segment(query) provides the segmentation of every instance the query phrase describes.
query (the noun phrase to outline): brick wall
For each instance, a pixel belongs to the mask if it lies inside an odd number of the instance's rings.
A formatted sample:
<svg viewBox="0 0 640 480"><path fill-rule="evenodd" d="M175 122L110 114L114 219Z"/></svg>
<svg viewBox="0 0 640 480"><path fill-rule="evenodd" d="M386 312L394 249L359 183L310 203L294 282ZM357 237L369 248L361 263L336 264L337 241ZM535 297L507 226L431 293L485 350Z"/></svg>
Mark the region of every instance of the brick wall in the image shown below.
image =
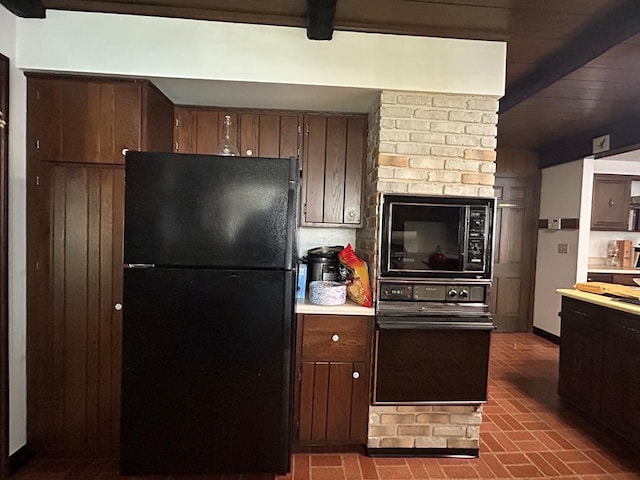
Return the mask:
<svg viewBox="0 0 640 480"><path fill-rule="evenodd" d="M386 91L381 93L380 101L369 114L368 146L365 170L363 213L363 228L359 229L356 236L357 251L368 263L374 292L376 282L378 215L380 192L437 195L478 196L493 196L495 171L498 98L486 96L396 92ZM372 448L478 448L482 409L481 405L459 406L370 406L368 446Z"/></svg>
<svg viewBox="0 0 640 480"><path fill-rule="evenodd" d="M479 406L375 406L370 409L369 417L368 448L479 448L479 433L482 416Z"/></svg>

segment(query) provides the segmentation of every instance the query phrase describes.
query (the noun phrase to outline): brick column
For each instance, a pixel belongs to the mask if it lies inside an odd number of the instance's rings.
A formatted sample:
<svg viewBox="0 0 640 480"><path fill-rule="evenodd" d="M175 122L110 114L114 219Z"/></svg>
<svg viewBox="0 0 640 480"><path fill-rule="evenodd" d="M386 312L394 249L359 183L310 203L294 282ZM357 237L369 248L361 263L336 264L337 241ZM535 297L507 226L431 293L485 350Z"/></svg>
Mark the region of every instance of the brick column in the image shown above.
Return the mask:
<svg viewBox="0 0 640 480"><path fill-rule="evenodd" d="M380 192L435 195L478 196L493 196L495 169L498 100L493 96L459 95L433 93L384 91L369 115L368 145L364 183L363 228L357 231L356 246L358 252L368 263L374 291L375 287L379 222L378 211ZM478 448L482 409L480 404L465 406L448 405L430 406L370 406L368 442L369 448Z"/></svg>

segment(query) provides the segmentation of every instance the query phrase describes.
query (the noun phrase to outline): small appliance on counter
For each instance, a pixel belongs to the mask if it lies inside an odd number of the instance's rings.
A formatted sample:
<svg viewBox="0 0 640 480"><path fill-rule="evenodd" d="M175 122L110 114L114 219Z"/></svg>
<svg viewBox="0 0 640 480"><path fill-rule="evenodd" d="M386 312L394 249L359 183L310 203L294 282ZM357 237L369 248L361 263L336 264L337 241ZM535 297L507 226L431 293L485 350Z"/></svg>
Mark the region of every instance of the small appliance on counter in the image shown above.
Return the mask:
<svg viewBox="0 0 640 480"><path fill-rule="evenodd" d="M307 250L307 255L303 258L307 263L307 285L314 281L334 281L338 280L339 272L339 261L338 254L343 250L343 246L322 246Z"/></svg>

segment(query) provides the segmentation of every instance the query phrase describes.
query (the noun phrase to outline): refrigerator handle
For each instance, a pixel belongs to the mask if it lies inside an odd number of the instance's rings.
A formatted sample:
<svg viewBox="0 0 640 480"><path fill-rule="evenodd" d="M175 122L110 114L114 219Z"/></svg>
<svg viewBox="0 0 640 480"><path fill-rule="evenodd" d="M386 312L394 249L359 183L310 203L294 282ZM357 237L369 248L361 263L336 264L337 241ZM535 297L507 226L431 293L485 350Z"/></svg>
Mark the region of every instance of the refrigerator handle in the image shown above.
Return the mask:
<svg viewBox="0 0 640 480"><path fill-rule="evenodd" d="M295 157L289 157L290 162L288 200L287 225L287 238L289 240L286 246L286 262L285 269L290 270L296 268L296 246L297 242L296 231L298 206L299 180L298 159Z"/></svg>

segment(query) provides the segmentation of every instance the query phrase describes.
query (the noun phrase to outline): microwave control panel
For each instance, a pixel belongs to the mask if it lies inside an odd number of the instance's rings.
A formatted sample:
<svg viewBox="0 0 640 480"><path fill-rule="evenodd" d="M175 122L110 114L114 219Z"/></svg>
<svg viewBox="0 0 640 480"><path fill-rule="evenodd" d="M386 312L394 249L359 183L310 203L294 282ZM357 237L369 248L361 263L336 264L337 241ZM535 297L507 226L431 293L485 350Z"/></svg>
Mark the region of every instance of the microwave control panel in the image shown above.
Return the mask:
<svg viewBox="0 0 640 480"><path fill-rule="evenodd" d="M487 236L487 216L485 208L481 207L470 207L469 212L467 235L466 242L466 255L465 270L474 270L483 271L485 267L485 255Z"/></svg>

